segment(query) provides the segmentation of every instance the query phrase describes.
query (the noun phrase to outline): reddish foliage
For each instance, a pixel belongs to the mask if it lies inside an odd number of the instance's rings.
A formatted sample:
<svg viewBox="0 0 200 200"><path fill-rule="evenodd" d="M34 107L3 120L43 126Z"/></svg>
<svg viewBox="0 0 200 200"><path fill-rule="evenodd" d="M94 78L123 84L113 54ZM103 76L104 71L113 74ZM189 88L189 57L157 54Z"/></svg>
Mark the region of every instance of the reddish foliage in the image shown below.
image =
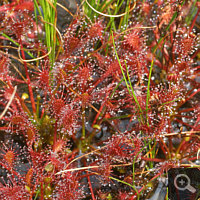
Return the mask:
<svg viewBox="0 0 200 200"><path fill-rule="evenodd" d="M0 195L2 200L19 200L26 199L30 198L30 194L25 189L25 185L23 184L12 183L13 185L0 186Z"/></svg>
<svg viewBox="0 0 200 200"><path fill-rule="evenodd" d="M56 182L57 182L54 193L53 194L54 198L57 199L64 200L68 199L72 200L76 200L80 199L84 197L83 192L83 190L80 184L79 183L78 179L76 175L77 174L73 174L70 172L66 173L62 176L58 176Z"/></svg>
<svg viewBox="0 0 200 200"><path fill-rule="evenodd" d="M77 123L78 117L78 111L73 108L73 105L65 105L62 109L60 113L60 117L58 123L59 126L65 130L63 131L67 131L67 134L71 135L73 134L75 129L78 125Z"/></svg>
<svg viewBox="0 0 200 200"><path fill-rule="evenodd" d="M31 0L16 0L12 2L12 3L1 6L0 9L1 12L10 11L12 10L17 11L26 10L33 11L34 7L33 1Z"/></svg>
<svg viewBox="0 0 200 200"><path fill-rule="evenodd" d="M198 35L190 32L196 25L198 10L188 30L184 26L185 14L188 2L182 8L177 1L149 3L144 2L136 5L134 18L130 15L131 22L123 33L114 32L114 38L110 37L110 32L105 30L107 20L98 20L93 23L86 22L85 18L77 16L65 31L63 35L63 47L56 50L55 62L52 67L47 54L44 38L41 34L45 23L32 18L33 1L16 0L0 7L0 16L2 37L0 57L1 101L0 99L1 113L4 109L0 131L5 133L5 141L16 137L23 148L6 147L1 149L1 156L0 167L8 173L4 183L0 186L0 196L4 199L65 199L70 200L98 198L103 199L113 198L120 199L136 199L135 192L131 186L134 180L141 187L141 191L146 188L147 180L153 180L171 168L184 164L187 160L194 161L200 146L197 132L200 128L199 101L199 67L197 62L199 53L198 46ZM21 56L24 60L28 59L27 49L33 49L33 57L46 56L30 63L19 59L15 53L15 49L19 44L21 48ZM101 187L101 179L104 184L110 185L105 193ZM153 167L157 174L145 170ZM171 24L172 16L177 10L177 15ZM9 36L16 46L10 46ZM122 23L122 18L118 21L113 19L113 23ZM11 100L12 94L17 86L17 92ZM115 42L115 50L113 47L113 38ZM156 8L162 4L162 9ZM141 198L147 198L144 193Z"/></svg>
<svg viewBox="0 0 200 200"><path fill-rule="evenodd" d="M124 42L124 44L126 47L127 48L134 52L138 52L142 51L142 50L144 47L144 37L142 35L142 29L139 29L143 26L137 25L134 27L130 27L134 30L131 30L129 34L125 35Z"/></svg>
<svg viewBox="0 0 200 200"><path fill-rule="evenodd" d="M89 37L93 38L97 37L101 38L102 37L103 29L102 23L98 22L97 22L93 24L89 30L89 34L88 32Z"/></svg>

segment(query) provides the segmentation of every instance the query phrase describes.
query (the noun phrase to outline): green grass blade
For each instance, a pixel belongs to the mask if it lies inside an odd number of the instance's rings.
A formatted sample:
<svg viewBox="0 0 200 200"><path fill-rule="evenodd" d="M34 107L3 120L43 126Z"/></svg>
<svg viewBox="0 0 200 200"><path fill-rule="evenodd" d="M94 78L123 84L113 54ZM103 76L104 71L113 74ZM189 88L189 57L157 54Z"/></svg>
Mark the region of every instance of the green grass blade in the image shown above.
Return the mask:
<svg viewBox="0 0 200 200"><path fill-rule="evenodd" d="M19 43L15 41L10 37L4 33L1 33L3 37L7 38L8 40L14 44L19 47L21 45ZM36 57L32 56L34 55L29 52L25 50L23 51L26 52L30 57L34 58Z"/></svg>
<svg viewBox="0 0 200 200"><path fill-rule="evenodd" d="M114 39L113 32L110 33L112 33L112 37L114 49L119 65L123 76L123 78L126 84L127 90L128 88L129 95L133 97L135 101L139 108L140 112L140 119L142 123L143 121L143 119L141 114L142 112L140 105L135 94L130 81L130 76L129 78L129 82L128 82L125 74L122 67L118 54L116 50Z"/></svg>
<svg viewBox="0 0 200 200"><path fill-rule="evenodd" d="M148 81L147 90L146 105L146 111L147 123L149 127L148 116L148 107L150 96L150 83L152 72L153 67L154 63L154 59L152 59L151 65L150 67ZM165 30L166 31L168 31L171 25L178 15L178 12L175 12L172 17L168 25ZM157 45L153 48L153 54L155 53L159 45L165 37L166 36L162 36L158 41ZM181 8L185 2L185 0L181 3Z"/></svg>
<svg viewBox="0 0 200 200"><path fill-rule="evenodd" d="M141 114L142 112L142 110L138 100L134 91L132 85L129 74L128 69L126 62L125 60L126 71L127 69L127 75L129 83L131 89L132 95L135 101L139 108L140 112Z"/></svg>
<svg viewBox="0 0 200 200"><path fill-rule="evenodd" d="M51 48L51 52L49 55L50 60L51 64L51 70L52 70L55 60L55 51L57 42L56 37L56 9L55 11L56 7L57 0L38 0L38 4L36 0L34 0L34 4L38 11L44 22L45 30L45 41L49 52ZM43 16L39 8L39 4L40 5L43 11Z"/></svg>

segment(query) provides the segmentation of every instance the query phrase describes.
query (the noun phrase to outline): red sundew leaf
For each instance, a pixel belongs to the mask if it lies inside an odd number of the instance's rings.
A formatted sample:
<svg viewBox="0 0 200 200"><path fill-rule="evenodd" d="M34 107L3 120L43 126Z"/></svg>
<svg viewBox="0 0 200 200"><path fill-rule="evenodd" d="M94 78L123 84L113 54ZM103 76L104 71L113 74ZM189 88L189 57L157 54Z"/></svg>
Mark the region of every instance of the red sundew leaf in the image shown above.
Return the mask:
<svg viewBox="0 0 200 200"><path fill-rule="evenodd" d="M163 173L168 171L169 169L173 168L177 168L177 161L175 160L167 160L164 162L160 162L159 165L161 165L160 170L159 169L160 173L158 174L163 174Z"/></svg>
<svg viewBox="0 0 200 200"><path fill-rule="evenodd" d="M120 68L118 60L116 60L111 63L109 65L102 76L96 81L93 87L93 88L89 89L91 90L97 86L99 84L107 78L111 76L114 78L115 77L121 75L122 71L121 73L121 68ZM121 63L123 68L124 68L124 66L123 62Z"/></svg>
<svg viewBox="0 0 200 200"><path fill-rule="evenodd" d="M57 140L54 146L53 152L54 151L56 153L61 152L59 151L63 151L62 150L66 144L66 140L60 139L61 140Z"/></svg>
<svg viewBox="0 0 200 200"><path fill-rule="evenodd" d="M2 77L8 73L8 59L2 54L0 54L0 77Z"/></svg>
<svg viewBox="0 0 200 200"><path fill-rule="evenodd" d="M19 115L16 115L12 117L11 122L13 125L24 125L25 123L25 121L23 117Z"/></svg>
<svg viewBox="0 0 200 200"><path fill-rule="evenodd" d="M67 40L66 39L64 43L65 51L67 57L71 55L80 45L80 39L75 37L76 36L73 36L69 37Z"/></svg>
<svg viewBox="0 0 200 200"><path fill-rule="evenodd" d="M30 21L26 20L28 19L24 20L24 19L20 21L21 20L17 19L13 22L13 21L8 22L11 27L8 31L10 32L9 34L13 33L18 37L16 38L21 39L23 38L22 34L26 32L28 28L29 24L30 26Z"/></svg>
<svg viewBox="0 0 200 200"><path fill-rule="evenodd" d="M63 169L65 165L64 161L63 163L61 159L54 154L51 154L50 159L51 162L49 163L54 166L55 166L55 168L59 171ZM49 165L48 163L47 165Z"/></svg>
<svg viewBox="0 0 200 200"><path fill-rule="evenodd" d="M45 61L41 68L38 72L34 72L36 81L35 83L32 83L34 86L42 89L46 92L45 93L50 89L50 77L49 73L50 75L49 70L50 70L49 63L48 61Z"/></svg>
<svg viewBox="0 0 200 200"><path fill-rule="evenodd" d="M145 74L143 73L149 73L149 70L147 68L147 59L146 55L138 53L135 54L137 55L131 56L130 56L127 62L127 66L130 66L130 76L137 75L139 81L140 80L141 80L143 75Z"/></svg>
<svg viewBox="0 0 200 200"><path fill-rule="evenodd" d="M141 25L137 25L134 27L132 27L136 29L131 30L131 32L129 34L125 35L123 43L124 48L128 48L126 49L134 51L138 52L142 51L142 50L144 46L144 42L145 40L143 36L142 35L142 29L138 29L138 27L141 27Z"/></svg>
<svg viewBox="0 0 200 200"><path fill-rule="evenodd" d="M0 12L4 12L10 10L9 5L9 4L5 5L4 5L0 7Z"/></svg>
<svg viewBox="0 0 200 200"><path fill-rule="evenodd" d="M34 9L34 4L33 2L29 0L30 1L20 1L20 4L19 1L13 2L9 4L4 5L0 7L0 12L4 12L12 10L17 11L22 10L26 10L33 11Z"/></svg>
<svg viewBox="0 0 200 200"><path fill-rule="evenodd" d="M33 141L38 130L37 129L33 124L25 113L21 112L19 113L14 113L10 118L9 116L10 123L11 121L10 125L12 125L8 128L13 131L13 128L16 132L20 131L20 133L24 135L26 138L28 143Z"/></svg>
<svg viewBox="0 0 200 200"><path fill-rule="evenodd" d="M30 141L34 141L35 137L35 130L32 128L28 128L26 134L29 142Z"/></svg>
<svg viewBox="0 0 200 200"><path fill-rule="evenodd" d="M13 9L16 11L22 10L26 10L33 11L34 9L34 3L31 1L26 1L28 2L24 2L18 5Z"/></svg>
<svg viewBox="0 0 200 200"><path fill-rule="evenodd" d="M52 111L53 115L57 118L59 118L61 110L62 110L65 105L65 103L63 99L53 99L51 102L50 110Z"/></svg>
<svg viewBox="0 0 200 200"><path fill-rule="evenodd" d="M2 188L0 185L0 194L1 200L15 200L30 199L30 195L27 191L25 187L25 185L21 184L14 183L16 182L14 180L12 183L12 187L11 185L2 186Z"/></svg>
<svg viewBox="0 0 200 200"><path fill-rule="evenodd" d="M88 32L88 34L91 38L98 37L100 38L102 35L103 31L103 27L101 23L99 22L95 22L97 23L94 23L91 27Z"/></svg>
<svg viewBox="0 0 200 200"><path fill-rule="evenodd" d="M34 173L36 173L35 177L36 176L40 181L43 177L43 172L46 164L49 160L49 158L46 153L42 152L36 152L32 150L29 151L30 155L29 161L32 165L33 170L34 168Z"/></svg>
<svg viewBox="0 0 200 200"><path fill-rule="evenodd" d="M85 92L88 87L88 85L91 79L91 71L90 66L86 65L82 66L80 69L79 67L79 71L76 77L76 83L80 88L82 93Z"/></svg>
<svg viewBox="0 0 200 200"><path fill-rule="evenodd" d="M111 158L115 158L117 159L124 160L128 159L129 160L133 160L134 156L140 151L140 148L142 144L140 140L138 138L134 138L132 142L127 136L123 135L124 136L121 135L117 136L113 136L109 141L107 144L108 146L108 148L105 148L104 153Z"/></svg>
<svg viewBox="0 0 200 200"><path fill-rule="evenodd" d="M90 102L93 98L93 96L89 94L87 93L88 92L84 93L80 95L76 98L74 102L80 103L81 101L81 105L84 107L86 107Z"/></svg>
<svg viewBox="0 0 200 200"><path fill-rule="evenodd" d="M187 31L183 29L181 32L182 34L178 33L180 34L177 38L174 43L173 49L173 53L177 55L178 59L177 61L178 63L182 63L184 58L185 59L188 56L190 56L188 55L195 52L193 52L198 45L199 44L198 37L190 36L185 37L183 36L184 34L187 35ZM187 61L188 63L188 60Z"/></svg>
<svg viewBox="0 0 200 200"><path fill-rule="evenodd" d="M95 58L96 63L97 61L99 66L99 67L103 69L104 69L107 64L105 63L109 63L110 59L107 58L109 57L106 57L97 52L96 54L96 52L91 55Z"/></svg>
<svg viewBox="0 0 200 200"><path fill-rule="evenodd" d="M29 186L31 185L31 180L33 176L34 169L32 168L30 168L27 173L26 176L26 181Z"/></svg>
<svg viewBox="0 0 200 200"><path fill-rule="evenodd" d="M66 72L70 71L68 70L73 70L74 67L73 64L68 61L65 61L64 64L63 70Z"/></svg>
<svg viewBox="0 0 200 200"><path fill-rule="evenodd" d="M149 3L145 2L142 4L142 9L145 14L148 15L149 15L150 11L151 11L151 7Z"/></svg>
<svg viewBox="0 0 200 200"><path fill-rule="evenodd" d="M83 188L81 186L79 182L77 174L73 173L73 174L70 172L68 172L61 176L58 176L55 181L56 185L56 186L53 192L53 196L55 199L64 200L68 199L73 200L78 200L84 198Z"/></svg>
<svg viewBox="0 0 200 200"><path fill-rule="evenodd" d="M5 161L10 165L8 166L12 166L15 158L15 154L14 151L10 150L9 150L5 153L4 157Z"/></svg>
<svg viewBox="0 0 200 200"><path fill-rule="evenodd" d="M63 107L60 113L60 117L58 121L58 126L63 128L65 132L66 130L70 136L71 135L72 135L75 129L78 125L78 110L71 105L65 105L65 107Z"/></svg>
<svg viewBox="0 0 200 200"><path fill-rule="evenodd" d="M194 125L192 130L196 131L194 130L200 130L200 105L199 108L197 112L198 112L197 117L197 119Z"/></svg>
<svg viewBox="0 0 200 200"><path fill-rule="evenodd" d="M169 106L174 104L174 100L178 99L177 100L177 102L179 98L182 97L183 93L182 94L183 90L181 86L177 84L172 87L171 86L168 88L159 88L159 90L157 91L153 90L151 91L151 95L153 99L153 101L155 101L161 104L167 103L167 105L168 106ZM166 102L170 102L168 103Z"/></svg>
<svg viewBox="0 0 200 200"><path fill-rule="evenodd" d="M116 60L112 62L107 69L104 75L102 76L105 78L109 76L110 75L115 76L113 75L119 74L117 75L121 74L121 68L120 68L118 60ZM124 66L121 62L123 68L123 66Z"/></svg>
<svg viewBox="0 0 200 200"><path fill-rule="evenodd" d="M130 195L130 193L120 191L118 197L119 200L131 200L136 198L137 197L133 198L135 195Z"/></svg>
<svg viewBox="0 0 200 200"><path fill-rule="evenodd" d="M109 158L104 158L103 162L101 162L100 166L97 170L99 174L100 173L104 180L110 182L110 180L109 175L110 177L112 172L111 159Z"/></svg>
<svg viewBox="0 0 200 200"><path fill-rule="evenodd" d="M192 38L187 38L183 40L182 41L180 48L183 53L184 51L184 54L188 54L192 49L194 44L194 39Z"/></svg>
<svg viewBox="0 0 200 200"><path fill-rule="evenodd" d="M40 73L39 82L40 87L44 88L48 88L49 86L49 71L45 70L46 71L43 71Z"/></svg>
<svg viewBox="0 0 200 200"><path fill-rule="evenodd" d="M1 166L9 172L7 173L10 173L18 178L18 180L23 181L26 179L16 170L20 170L15 167L23 163L22 157L25 155L24 148L23 148L15 143L16 144L13 144L13 140L11 141L9 140L6 144L2 143L2 148L0 148L0 166Z"/></svg>
<svg viewBox="0 0 200 200"><path fill-rule="evenodd" d="M67 70L72 70L71 69L73 68L71 66L73 65L69 65L69 69L68 68L68 67L67 65L65 69L65 67L63 68L59 67L55 69L53 70L55 71L51 70L54 72L54 76L58 84L60 84L64 83L67 79L68 75L67 74Z"/></svg>
<svg viewBox="0 0 200 200"><path fill-rule="evenodd" d="M175 8L170 4L168 4L163 8L160 18L159 28L161 28L163 24L165 25L169 24L170 21L172 16L174 13Z"/></svg>

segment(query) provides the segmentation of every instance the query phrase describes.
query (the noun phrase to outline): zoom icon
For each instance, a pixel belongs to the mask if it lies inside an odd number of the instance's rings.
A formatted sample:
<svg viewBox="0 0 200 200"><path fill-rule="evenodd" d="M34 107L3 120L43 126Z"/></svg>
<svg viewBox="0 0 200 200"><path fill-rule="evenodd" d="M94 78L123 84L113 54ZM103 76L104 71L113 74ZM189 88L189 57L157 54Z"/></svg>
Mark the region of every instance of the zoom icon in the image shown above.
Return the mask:
<svg viewBox="0 0 200 200"><path fill-rule="evenodd" d="M200 198L200 169L196 168L173 168L168 171L168 199L171 200L199 200Z"/></svg>
<svg viewBox="0 0 200 200"><path fill-rule="evenodd" d="M196 191L196 189L190 185L190 179L187 175L183 174L180 174L176 176L174 180L174 185L178 190L182 190L183 191L187 189L188 190L193 193L197 192Z"/></svg>

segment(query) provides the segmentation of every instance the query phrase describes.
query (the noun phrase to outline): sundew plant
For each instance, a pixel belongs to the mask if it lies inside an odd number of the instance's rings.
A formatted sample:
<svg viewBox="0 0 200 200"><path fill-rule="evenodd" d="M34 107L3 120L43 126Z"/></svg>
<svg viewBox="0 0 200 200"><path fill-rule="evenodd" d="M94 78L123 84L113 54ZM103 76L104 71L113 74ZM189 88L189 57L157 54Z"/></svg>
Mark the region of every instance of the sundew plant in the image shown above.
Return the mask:
<svg viewBox="0 0 200 200"><path fill-rule="evenodd" d="M156 190L161 180L166 180L169 168L199 168L200 146L200 50L200 19L199 15L200 3L196 0L151 0L85 0L79 1L65 0L0 0L0 199L5 200L132 200L143 200L147 199L162 200L168 199L166 187L160 188L162 196L158 195ZM60 17L61 12L67 17Z"/></svg>

